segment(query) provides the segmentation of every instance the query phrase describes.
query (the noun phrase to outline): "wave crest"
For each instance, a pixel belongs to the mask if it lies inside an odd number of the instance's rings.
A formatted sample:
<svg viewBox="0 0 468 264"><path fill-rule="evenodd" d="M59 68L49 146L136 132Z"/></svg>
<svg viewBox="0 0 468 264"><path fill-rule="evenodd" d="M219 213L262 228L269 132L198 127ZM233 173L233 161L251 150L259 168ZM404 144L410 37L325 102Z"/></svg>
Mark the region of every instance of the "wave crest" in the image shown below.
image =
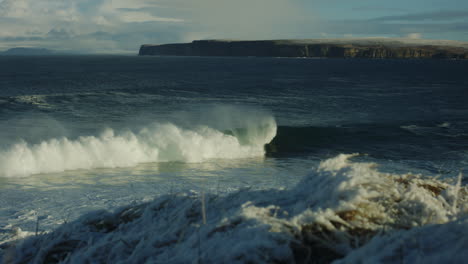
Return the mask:
<svg viewBox="0 0 468 264"><path fill-rule="evenodd" d="M220 130L203 124L192 128L186 128L170 123L157 123L143 128L137 132L127 132L117 133L111 129L106 130L98 136L82 136L76 139L70 139L65 137L52 139L35 144L29 144L23 140L4 150L0 150L0 177L22 177L35 174L59 172L70 170L104 168L111 168L135 166L140 163L177 161L184 162L202 162L206 160L215 158L228 159L255 157L264 155L264 145L270 142L276 134L276 123L273 117L268 116L259 118L254 117L255 121L249 122L247 127Z"/></svg>

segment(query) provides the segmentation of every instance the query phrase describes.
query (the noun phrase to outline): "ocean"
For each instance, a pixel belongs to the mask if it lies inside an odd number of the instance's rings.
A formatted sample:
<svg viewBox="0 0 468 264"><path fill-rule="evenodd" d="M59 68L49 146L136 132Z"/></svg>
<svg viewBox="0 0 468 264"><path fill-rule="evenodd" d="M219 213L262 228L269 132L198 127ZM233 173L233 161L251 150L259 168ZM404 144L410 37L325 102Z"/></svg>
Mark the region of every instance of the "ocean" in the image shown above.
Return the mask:
<svg viewBox="0 0 468 264"><path fill-rule="evenodd" d="M225 197L240 191L292 190L308 175L326 166L327 162L346 158L348 166L370 164L384 175L415 175L429 181L438 180L455 184L459 177L463 188L468 182L468 60L402 60L267 58L92 56L59 56L11 57L0 57L0 243L49 232L90 212L150 201L156 197L186 192L203 193ZM325 194L316 203L325 205L330 198ZM309 193L320 192L312 186Z"/></svg>

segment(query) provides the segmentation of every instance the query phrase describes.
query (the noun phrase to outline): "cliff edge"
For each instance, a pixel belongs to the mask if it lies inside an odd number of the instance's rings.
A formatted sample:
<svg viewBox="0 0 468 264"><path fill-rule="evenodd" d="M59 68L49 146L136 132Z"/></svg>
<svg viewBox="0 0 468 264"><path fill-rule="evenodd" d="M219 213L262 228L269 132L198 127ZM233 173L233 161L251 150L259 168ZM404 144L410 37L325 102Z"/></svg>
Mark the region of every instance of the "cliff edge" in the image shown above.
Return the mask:
<svg viewBox="0 0 468 264"><path fill-rule="evenodd" d="M468 59L468 44L461 42L455 42L461 45L455 45L451 42L439 42L435 44L431 42L424 42L418 43L401 41L389 39L384 40L374 39L365 39L361 40L260 40L256 41L210 40L197 40L189 43L154 45L146 44L141 46L139 56L150 55L191 56L245 56L268 57L315 57L338 58L426 58L449 59Z"/></svg>

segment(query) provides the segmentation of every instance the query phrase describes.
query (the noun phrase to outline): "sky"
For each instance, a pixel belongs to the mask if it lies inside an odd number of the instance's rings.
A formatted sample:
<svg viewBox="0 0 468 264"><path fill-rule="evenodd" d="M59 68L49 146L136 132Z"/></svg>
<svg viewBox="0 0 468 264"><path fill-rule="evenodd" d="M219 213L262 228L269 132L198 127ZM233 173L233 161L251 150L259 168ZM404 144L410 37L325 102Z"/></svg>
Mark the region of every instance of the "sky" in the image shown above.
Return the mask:
<svg viewBox="0 0 468 264"><path fill-rule="evenodd" d="M141 44L158 44L178 42L188 42L198 39L226 39L347 38L376 37L392 37L418 39L442 39L468 41L468 1L464 0L277 0L0 0L0 50L16 47L37 47L70 52L97 53L136 53Z"/></svg>

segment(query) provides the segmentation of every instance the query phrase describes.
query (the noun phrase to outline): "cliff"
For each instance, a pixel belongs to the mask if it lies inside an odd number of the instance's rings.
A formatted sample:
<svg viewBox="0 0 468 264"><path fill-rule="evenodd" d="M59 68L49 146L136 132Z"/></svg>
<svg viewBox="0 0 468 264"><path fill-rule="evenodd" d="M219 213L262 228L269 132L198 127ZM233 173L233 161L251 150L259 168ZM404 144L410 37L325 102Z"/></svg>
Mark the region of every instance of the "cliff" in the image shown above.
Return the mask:
<svg viewBox="0 0 468 264"><path fill-rule="evenodd" d="M468 59L468 48L459 46L418 44L387 40L388 41L344 41L304 40L270 40L248 41L214 40L198 40L191 43L175 44L153 45L142 45L138 55L159 55L182 56L245 56L268 57L316 57L339 58L428 58L451 59Z"/></svg>

